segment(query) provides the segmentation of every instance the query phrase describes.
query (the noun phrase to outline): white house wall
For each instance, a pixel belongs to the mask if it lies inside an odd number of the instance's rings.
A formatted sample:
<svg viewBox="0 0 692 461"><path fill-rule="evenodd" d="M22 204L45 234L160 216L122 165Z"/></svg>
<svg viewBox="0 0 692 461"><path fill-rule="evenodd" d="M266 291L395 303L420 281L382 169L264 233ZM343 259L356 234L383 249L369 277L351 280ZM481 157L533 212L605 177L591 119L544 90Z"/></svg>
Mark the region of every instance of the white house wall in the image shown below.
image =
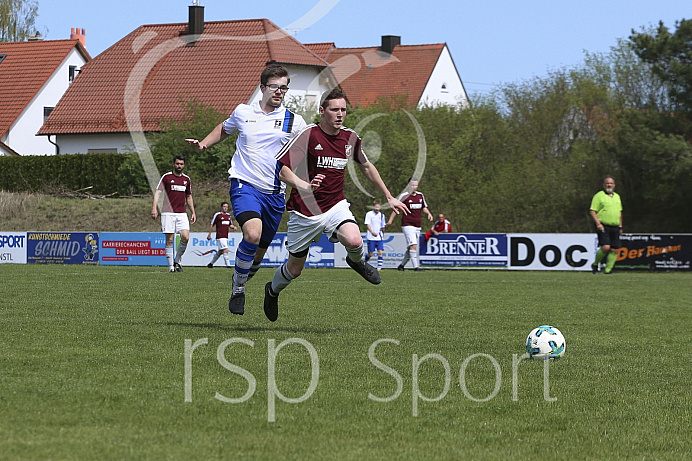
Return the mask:
<svg viewBox="0 0 692 461"><path fill-rule="evenodd" d="M60 148L60 154L83 154L87 153L91 150L103 150L110 151L117 148L117 153L128 153L134 151L132 139L129 133L116 133L114 134L100 134L78 135L57 135L57 143Z"/></svg>
<svg viewBox="0 0 692 461"><path fill-rule="evenodd" d="M49 142L47 136L35 136L44 121L44 107L55 107L69 86L69 66L74 65L79 69L86 63L82 55L74 47L65 59L36 95L10 128L5 143L21 155L55 155L55 146Z"/></svg>
<svg viewBox="0 0 692 461"><path fill-rule="evenodd" d="M426 105L433 106L446 105L455 106L461 102L463 108L468 106L468 97L448 49L446 45L442 51L425 88L419 103L419 108Z"/></svg>

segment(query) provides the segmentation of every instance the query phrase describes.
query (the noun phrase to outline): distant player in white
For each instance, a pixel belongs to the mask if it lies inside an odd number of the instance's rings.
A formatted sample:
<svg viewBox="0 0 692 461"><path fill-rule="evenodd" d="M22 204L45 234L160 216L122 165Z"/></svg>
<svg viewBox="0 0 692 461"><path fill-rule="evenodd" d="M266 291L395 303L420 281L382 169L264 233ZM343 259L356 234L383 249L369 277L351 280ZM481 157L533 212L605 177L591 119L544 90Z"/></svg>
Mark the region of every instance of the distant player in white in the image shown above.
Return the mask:
<svg viewBox="0 0 692 461"><path fill-rule="evenodd" d="M231 180L230 199L234 215L242 230L243 238L236 251L232 293L229 303L229 309L233 314L244 315L245 284L259 269L266 250L276 234L285 206L284 184L278 178L279 169L275 154L306 125L302 117L281 106L290 82L288 71L282 66L271 64L264 69L260 77L261 101L251 105L240 104L226 120L220 124L201 141L186 138L187 142L204 150L223 140L228 136L238 132L236 151L233 156L229 176ZM299 185L310 189L310 185L300 180Z"/></svg>
<svg viewBox="0 0 692 461"><path fill-rule="evenodd" d="M364 223L367 229L366 236L368 244L368 252L365 258L366 263L371 258L376 250L378 254L377 267L378 272L383 266L383 253L384 247L383 234L383 230L386 224L384 215L381 211L381 203L376 200L373 204L373 210L371 210L366 213Z"/></svg>
<svg viewBox="0 0 692 461"><path fill-rule="evenodd" d="M228 212L229 206L228 202L222 202L221 206L221 210L214 215L211 222L209 231L207 236L207 240L211 240L211 234L215 226L216 228L216 241L218 250L214 255L211 262L207 264L207 267L212 268L219 257L223 256L225 265L228 268L232 267L229 256L228 239L229 230L237 230L236 226L233 223L232 216Z"/></svg>
<svg viewBox="0 0 692 461"><path fill-rule="evenodd" d="M154 220L158 217L158 199L164 192L164 198L161 210L161 217L162 231L166 237L165 253L169 263L169 272L182 272L181 259L186 249L189 238L190 223L186 211L185 204L190 208L192 224L196 223L196 217L191 190L191 182L189 177L182 173L185 165L185 158L181 155L175 155L173 162L173 171L163 175L154 194L151 215ZM173 253L174 236L176 232L180 234L180 240L174 260Z"/></svg>

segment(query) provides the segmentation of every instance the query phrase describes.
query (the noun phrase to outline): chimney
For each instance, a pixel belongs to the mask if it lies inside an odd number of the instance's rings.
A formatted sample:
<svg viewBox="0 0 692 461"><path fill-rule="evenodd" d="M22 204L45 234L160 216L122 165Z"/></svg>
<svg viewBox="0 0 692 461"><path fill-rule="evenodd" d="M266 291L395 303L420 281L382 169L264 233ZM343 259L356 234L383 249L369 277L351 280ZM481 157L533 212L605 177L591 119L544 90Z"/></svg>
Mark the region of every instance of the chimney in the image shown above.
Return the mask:
<svg viewBox="0 0 692 461"><path fill-rule="evenodd" d="M204 30L204 7L199 5L199 0L193 0L193 5L189 6L189 16L188 35L201 35Z"/></svg>
<svg viewBox="0 0 692 461"><path fill-rule="evenodd" d="M83 27L80 32L80 28L71 28L71 32L70 39L73 40L79 40L79 41L84 48L86 48L86 39L85 30Z"/></svg>
<svg viewBox="0 0 692 461"><path fill-rule="evenodd" d="M401 44L401 37L392 35L386 35L382 37L382 41L381 50L386 53L392 54L394 47Z"/></svg>

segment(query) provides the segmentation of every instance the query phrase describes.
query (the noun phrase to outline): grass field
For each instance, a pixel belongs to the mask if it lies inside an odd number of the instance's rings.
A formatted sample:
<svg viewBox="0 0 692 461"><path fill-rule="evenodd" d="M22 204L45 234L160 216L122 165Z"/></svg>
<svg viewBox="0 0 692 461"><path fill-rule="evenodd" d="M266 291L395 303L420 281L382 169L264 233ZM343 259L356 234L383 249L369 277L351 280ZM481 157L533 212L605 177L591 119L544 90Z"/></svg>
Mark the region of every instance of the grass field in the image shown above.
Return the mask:
<svg viewBox="0 0 692 461"><path fill-rule="evenodd" d="M281 295L279 321L267 322L261 309L263 286L274 270L263 268L249 286L245 317L231 316L227 309L230 270L187 267L184 273L167 274L163 268L38 265L4 265L0 267L0 459L348 459L361 460L424 459L690 459L692 309L692 274L658 273L618 273L608 276L585 273L478 271L383 272L383 285L370 286L350 270L309 269ZM565 357L549 364L547 382L542 361L521 360L513 373L513 361L524 353L524 338L533 327L548 323L560 328L568 341Z"/></svg>

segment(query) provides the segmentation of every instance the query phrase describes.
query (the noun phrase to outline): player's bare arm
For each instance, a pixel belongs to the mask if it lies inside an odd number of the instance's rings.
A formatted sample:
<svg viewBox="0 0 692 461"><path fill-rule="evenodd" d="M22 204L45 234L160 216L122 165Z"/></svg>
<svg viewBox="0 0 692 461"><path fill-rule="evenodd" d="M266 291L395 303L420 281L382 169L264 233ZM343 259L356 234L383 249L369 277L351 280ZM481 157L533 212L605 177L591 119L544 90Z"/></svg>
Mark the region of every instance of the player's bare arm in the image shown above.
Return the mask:
<svg viewBox="0 0 692 461"><path fill-rule="evenodd" d="M279 170L279 179L300 192L305 193L311 192L318 188L324 178L324 174L317 174L309 183L301 179L288 167L285 165Z"/></svg>
<svg viewBox="0 0 692 461"><path fill-rule="evenodd" d="M426 214L430 222L431 220L431 223L434 219L433 216L430 212L427 207L424 207L423 210Z"/></svg>
<svg viewBox="0 0 692 461"><path fill-rule="evenodd" d="M368 162L363 164L359 164L359 167L364 176L380 190L386 199L393 212L386 227L392 222L395 214L399 214L400 211L407 215L409 212L408 208L391 194L384 183L376 167L372 163Z"/></svg>
<svg viewBox="0 0 692 461"><path fill-rule="evenodd" d="M154 193L153 202L151 213L151 215L152 219L156 219L158 216L158 212L157 205L161 192L162 191L157 189Z"/></svg>
<svg viewBox="0 0 692 461"><path fill-rule="evenodd" d="M187 138L184 140L191 145L195 145L202 151L220 142L228 136L223 129L223 121L213 129L202 141L198 141L197 139Z"/></svg>
<svg viewBox="0 0 692 461"><path fill-rule="evenodd" d="M186 199L187 204L191 212L191 224L194 224L196 221L196 214L194 209L194 205L192 195L188 195Z"/></svg>

